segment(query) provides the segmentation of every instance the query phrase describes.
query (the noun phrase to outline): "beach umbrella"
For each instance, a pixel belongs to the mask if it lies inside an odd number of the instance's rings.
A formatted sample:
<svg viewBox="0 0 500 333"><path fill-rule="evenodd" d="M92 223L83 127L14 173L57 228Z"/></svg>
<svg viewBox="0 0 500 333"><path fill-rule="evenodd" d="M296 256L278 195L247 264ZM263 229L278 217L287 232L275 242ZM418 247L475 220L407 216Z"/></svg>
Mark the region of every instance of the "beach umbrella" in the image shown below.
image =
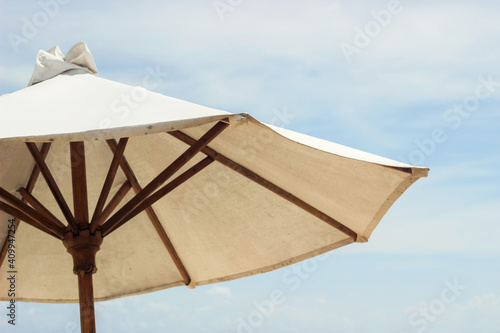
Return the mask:
<svg viewBox="0 0 500 333"><path fill-rule="evenodd" d="M193 287L244 277L277 269L354 242L366 242L384 214L403 192L419 178L427 175L428 169L409 165L259 122L248 114L234 114L198 105L95 76L97 70L86 44L78 43L64 56L57 47L38 53L36 68L27 88L0 97L0 210L1 280L10 279L15 288L15 301L38 302L80 302L82 332L95 332L94 302L184 285ZM146 77L142 84L151 85L151 77ZM13 297L2 295L1 300L10 301Z"/></svg>

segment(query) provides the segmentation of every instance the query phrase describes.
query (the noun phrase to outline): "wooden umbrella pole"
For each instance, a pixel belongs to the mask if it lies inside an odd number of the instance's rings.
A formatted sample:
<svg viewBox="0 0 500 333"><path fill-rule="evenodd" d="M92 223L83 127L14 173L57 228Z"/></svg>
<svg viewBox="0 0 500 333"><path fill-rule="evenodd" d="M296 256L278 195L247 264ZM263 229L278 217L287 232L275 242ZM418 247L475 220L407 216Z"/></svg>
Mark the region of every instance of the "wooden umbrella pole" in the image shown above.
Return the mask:
<svg viewBox="0 0 500 333"><path fill-rule="evenodd" d="M95 317L94 308L93 283L92 278L92 273L81 272L78 276L79 299L80 309L81 333L96 333Z"/></svg>
<svg viewBox="0 0 500 333"><path fill-rule="evenodd" d="M94 234L90 234L90 230L86 230L81 230L79 234L75 236L70 230L66 234L63 243L66 247L68 252L72 255L74 266L73 271L78 277L79 299L80 308L81 330L82 333L96 333L94 307L93 284L92 276L97 270L95 262L95 256L102 243L102 238L99 230Z"/></svg>
<svg viewBox="0 0 500 333"><path fill-rule="evenodd" d="M101 232L95 228L90 228L88 205L86 168L85 145L83 141L76 142L70 142L71 167L73 192L74 218L77 228L77 232L73 229L67 231L64 238L63 242L68 252L72 255L74 264L73 271L78 277L79 300L80 310L81 333L96 333L94 306L93 283L92 276L97 270L95 260L95 256L102 243L102 239Z"/></svg>

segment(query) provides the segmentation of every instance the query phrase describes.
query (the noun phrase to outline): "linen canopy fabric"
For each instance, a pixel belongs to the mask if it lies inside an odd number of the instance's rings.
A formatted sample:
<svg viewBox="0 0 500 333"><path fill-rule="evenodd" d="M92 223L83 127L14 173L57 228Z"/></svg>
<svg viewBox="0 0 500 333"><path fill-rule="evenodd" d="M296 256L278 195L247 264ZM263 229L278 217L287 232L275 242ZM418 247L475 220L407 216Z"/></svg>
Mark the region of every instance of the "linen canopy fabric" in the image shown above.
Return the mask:
<svg viewBox="0 0 500 333"><path fill-rule="evenodd" d="M34 141L40 148L42 142L52 142L46 161L67 202L72 203L72 187L69 142L85 141L89 214L93 212L113 156L106 140L130 137L124 155L139 184L145 186L189 147L188 140L198 139L220 120L230 125L207 146L216 156L234 162L237 167L231 168L217 160L157 202L152 207L191 278L190 286L203 285L270 271L354 242L365 242L388 209L413 182L427 175L428 169L409 165L287 130L263 124L246 114L232 114L100 78L91 74L62 71L69 75L59 75L14 93L0 96L0 186L19 198L18 188L25 187L35 164L25 143ZM142 212L104 239L96 258L98 271L94 278L94 294L97 301L148 292L186 284L146 213ZM16 234L18 282L17 300L39 302L78 302L78 286L71 269L73 260L60 241L22 222ZM31 193L61 221L65 220L44 179L40 177ZM268 188L274 186L327 216L320 218ZM5 242L9 215L0 211L0 246ZM119 169L110 192L115 194L128 179ZM172 179L206 157L205 149L178 171ZM354 237L325 222L329 217L353 231ZM242 175L242 169L269 182L262 185ZM130 190L117 210L135 195ZM0 279L6 281L6 269L2 266ZM8 300L2 294L0 300Z"/></svg>

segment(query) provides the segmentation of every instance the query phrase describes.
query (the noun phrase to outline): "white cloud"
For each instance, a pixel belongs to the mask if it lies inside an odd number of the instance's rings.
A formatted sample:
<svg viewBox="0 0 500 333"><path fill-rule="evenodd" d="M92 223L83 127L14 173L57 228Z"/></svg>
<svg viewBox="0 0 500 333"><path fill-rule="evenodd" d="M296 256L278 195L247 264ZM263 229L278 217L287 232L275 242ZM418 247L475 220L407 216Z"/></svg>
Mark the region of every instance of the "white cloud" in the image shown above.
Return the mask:
<svg viewBox="0 0 500 333"><path fill-rule="evenodd" d="M224 286L214 285L207 292L207 294L212 295L222 300L225 304L229 304L232 300L232 296L231 292L229 288Z"/></svg>
<svg viewBox="0 0 500 333"><path fill-rule="evenodd" d="M450 206L453 202L453 198L447 198L446 203L442 201L442 207L448 211L438 213L434 216L425 214L418 214L419 209L431 205L430 201L419 206L417 202L406 210L413 212L405 217L401 216L399 221L396 219L386 220L381 223L368 244L348 247L341 251L345 253L373 253L377 252L390 253L445 253L468 253L499 254L500 250L496 238L500 231L500 227L496 221L499 211L498 202L470 204L465 208L458 206L453 210ZM416 219L414 215L420 215ZM435 212L438 209L431 209Z"/></svg>
<svg viewBox="0 0 500 333"><path fill-rule="evenodd" d="M167 312L175 310L178 310L179 308L170 304L166 302L156 302L150 301L140 306L141 310L141 313L163 312Z"/></svg>
<svg viewBox="0 0 500 333"><path fill-rule="evenodd" d="M195 307L195 312L198 313L200 313L209 311L213 310L214 307L210 305L207 305L202 307L196 308Z"/></svg>

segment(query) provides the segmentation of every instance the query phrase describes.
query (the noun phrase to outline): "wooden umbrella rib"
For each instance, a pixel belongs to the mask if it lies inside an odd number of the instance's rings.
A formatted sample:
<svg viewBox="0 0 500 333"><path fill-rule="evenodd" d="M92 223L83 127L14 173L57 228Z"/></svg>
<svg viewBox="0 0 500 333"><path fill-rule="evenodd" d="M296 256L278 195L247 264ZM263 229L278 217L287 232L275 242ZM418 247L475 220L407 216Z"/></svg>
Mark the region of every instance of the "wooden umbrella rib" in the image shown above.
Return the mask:
<svg viewBox="0 0 500 333"><path fill-rule="evenodd" d="M40 172L39 166L35 164L32 171L28 181L26 185L26 189L31 193L34 188ZM0 253L0 268L3 263L8 250L8 239L6 238L1 248ZM51 146L51 143L43 143L40 152L41 156L44 161L47 156ZM15 216L14 227L14 233L16 232L19 225L20 219Z"/></svg>
<svg viewBox="0 0 500 333"><path fill-rule="evenodd" d="M219 121L198 140L193 143L190 147L173 162L168 166L132 199L119 210L107 221L103 225L103 230L106 229L110 230L115 228L121 221L128 214L138 205L166 181L197 154L201 150L205 147L226 128L230 124L220 121Z"/></svg>
<svg viewBox="0 0 500 333"><path fill-rule="evenodd" d="M60 228L65 229L66 226L60 221L41 203L25 188L20 188L19 191L23 199L28 203L36 210L40 213L42 214L48 219L56 226Z"/></svg>
<svg viewBox="0 0 500 333"><path fill-rule="evenodd" d="M120 188L110 201L108 204L96 218L93 222L95 221L95 226L93 230L91 223L90 231L93 235L98 225L99 227L111 214L116 208L126 195L132 186L128 180L124 182Z"/></svg>
<svg viewBox="0 0 500 333"><path fill-rule="evenodd" d="M116 152L115 152L107 175L100 195L91 221L90 228L91 233L94 233L95 229L99 224L97 220L98 217L101 213L104 208L106 202L112 186L120 163L127 143L129 138L121 138L118 145Z"/></svg>
<svg viewBox="0 0 500 333"><path fill-rule="evenodd" d="M148 207L145 211L151 222L154 227L172 259L183 279L185 284L188 285L191 283L191 279L183 263L173 245L170 240L168 235L152 207ZM134 173L125 157L123 157L120 163L120 167L136 193L139 193L142 189ZM117 145L114 140L109 140L108 144L111 150L114 152L116 151Z"/></svg>
<svg viewBox="0 0 500 333"><path fill-rule="evenodd" d="M0 198L2 198L14 206L18 210L22 212L25 216L29 216L33 220L38 222L51 231L59 236L64 237L64 228L54 224L51 220L44 215L44 214L37 211L1 187L0 188Z"/></svg>
<svg viewBox="0 0 500 333"><path fill-rule="evenodd" d="M25 187L30 193L33 191L35 185L37 180L40 173L40 169L38 165L35 162L32 172L28 181ZM47 143L43 143L41 148L40 151L40 155L43 161L44 160L45 160L51 147L52 143L48 142Z"/></svg>
<svg viewBox="0 0 500 333"><path fill-rule="evenodd" d="M164 228L160 222L156 214L153 209L150 207L145 210L145 211L159 236L177 268L185 284L188 285L191 283L191 278L180 258Z"/></svg>
<svg viewBox="0 0 500 333"><path fill-rule="evenodd" d="M27 142L26 144L29 150L40 170L50 189L69 225L74 233L78 233L78 228L74 218L63 196L52 175L49 169L37 148L35 143L31 142Z"/></svg>
<svg viewBox="0 0 500 333"><path fill-rule="evenodd" d="M207 157L195 165L187 170L163 187L151 195L143 201L131 212L127 215L113 228L106 228L105 224L102 229L102 233L103 237L115 230L130 220L162 198L183 183L202 170L214 161L212 157Z"/></svg>
<svg viewBox="0 0 500 333"><path fill-rule="evenodd" d="M122 171L125 175L127 179L130 183L131 184L134 191L139 192L143 189L142 188L139 184L137 179L126 159L124 156L120 161L120 167ZM115 140L107 140L108 145L113 154L116 154L117 148L118 150L118 145Z"/></svg>
<svg viewBox="0 0 500 333"><path fill-rule="evenodd" d="M269 190L325 222L337 229L356 241L358 234L341 223L307 203L278 186L274 184L229 158L208 147L202 149L203 153L217 161ZM187 144L190 145L194 144L195 140L189 136L179 131L168 132L168 133Z"/></svg>
<svg viewBox="0 0 500 333"><path fill-rule="evenodd" d="M71 168L73 193L74 213L75 222L79 227L82 230L87 228L89 221L88 204L87 187L86 172L85 149L83 141L78 141L76 142L70 142Z"/></svg>
<svg viewBox="0 0 500 333"><path fill-rule="evenodd" d="M0 210L1 210L11 215L44 232L58 239L63 239L63 235L59 235L54 232L41 223L37 220L28 215L24 212L1 201L0 202Z"/></svg>

